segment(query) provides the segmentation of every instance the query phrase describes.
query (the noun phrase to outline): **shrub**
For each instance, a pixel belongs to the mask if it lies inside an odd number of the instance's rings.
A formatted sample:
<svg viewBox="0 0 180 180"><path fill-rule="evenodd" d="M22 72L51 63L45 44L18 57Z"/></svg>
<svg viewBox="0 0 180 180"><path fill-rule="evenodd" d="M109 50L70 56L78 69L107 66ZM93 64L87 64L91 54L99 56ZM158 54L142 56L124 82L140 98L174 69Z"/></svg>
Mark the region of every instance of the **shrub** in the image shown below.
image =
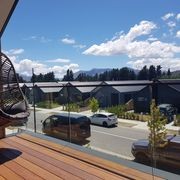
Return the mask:
<svg viewBox="0 0 180 180"><path fill-rule="evenodd" d="M49 109L58 107L59 105L59 104L54 102L48 101L44 101L42 102L36 103L37 107L41 108L45 108Z"/></svg>
<svg viewBox="0 0 180 180"><path fill-rule="evenodd" d="M123 117L125 115L126 107L125 105L118 105L116 106L108 107L106 110L111 113L113 113L117 115L117 117Z"/></svg>
<svg viewBox="0 0 180 180"><path fill-rule="evenodd" d="M174 123L175 126L180 126L180 115L179 113L176 117L176 121Z"/></svg>
<svg viewBox="0 0 180 180"><path fill-rule="evenodd" d="M99 108L99 104L98 100L93 97L93 98L89 100L89 106L90 108L93 113L97 112Z"/></svg>
<svg viewBox="0 0 180 180"><path fill-rule="evenodd" d="M65 107L64 111L65 110L66 111L79 112L80 109L78 104L74 103L69 103L71 104L66 104Z"/></svg>

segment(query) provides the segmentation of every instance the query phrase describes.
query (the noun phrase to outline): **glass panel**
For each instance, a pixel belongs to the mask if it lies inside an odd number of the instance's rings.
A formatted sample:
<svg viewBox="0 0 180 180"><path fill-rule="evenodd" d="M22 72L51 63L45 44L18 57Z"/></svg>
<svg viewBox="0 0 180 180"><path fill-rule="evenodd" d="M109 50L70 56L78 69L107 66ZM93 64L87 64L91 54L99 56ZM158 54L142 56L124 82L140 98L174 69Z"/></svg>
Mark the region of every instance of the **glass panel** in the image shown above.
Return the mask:
<svg viewBox="0 0 180 180"><path fill-rule="evenodd" d="M180 107L178 103L180 100L180 95L176 93L176 98L167 91L165 95L158 88L156 103L160 110L159 116L161 120L166 119L165 127L166 127L168 136L158 144L157 148L152 148L149 143L150 131L147 124L152 118L151 111L151 104L153 95L152 92L151 85L141 86L135 84L131 87L121 86L116 81L116 90L119 89L118 100L115 101L114 94L112 97L112 82L110 85L95 89L99 91L82 97L83 92L78 94L77 91L76 86L72 87L66 86L61 90L59 94L43 96L44 100L41 98L41 95L35 95L35 114L33 104L30 100L31 96L26 97L29 99L31 111L28 122L23 126L18 126L18 128L34 131L34 123L36 123L36 129L38 133L44 133L50 136L82 146L112 155L121 158L138 163L145 164L151 167L155 167L167 171L172 172L177 174L179 171L179 158L180 139L178 135L180 132ZM94 97L97 101L93 102L98 104L97 112L93 110L93 106L90 106L90 102ZM46 118L45 127L49 127L49 131L43 130L43 122ZM110 119L101 117L107 117L107 113L114 113L108 116ZM91 118L94 117L93 125L91 123ZM127 98L131 97L127 103ZM151 136L153 136L153 132L151 132ZM173 135L177 133L177 137ZM35 93L38 93L37 88ZM52 87L46 87L50 89ZM125 89L127 91L127 97ZM173 97L175 101L172 101ZM156 115L155 118L157 120Z"/></svg>

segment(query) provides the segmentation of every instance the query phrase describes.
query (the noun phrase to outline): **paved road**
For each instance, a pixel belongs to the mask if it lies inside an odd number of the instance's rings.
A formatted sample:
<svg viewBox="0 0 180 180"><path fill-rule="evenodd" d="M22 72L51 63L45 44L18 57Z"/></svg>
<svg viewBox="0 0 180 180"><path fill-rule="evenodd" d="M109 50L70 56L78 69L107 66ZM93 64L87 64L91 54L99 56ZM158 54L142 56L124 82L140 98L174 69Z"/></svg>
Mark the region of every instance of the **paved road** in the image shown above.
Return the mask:
<svg viewBox="0 0 180 180"><path fill-rule="evenodd" d="M127 127L123 127L118 125L118 127L106 128L98 126L92 125L91 128L91 137L89 138L90 142L90 146L95 149L100 150L105 152L110 153L110 152L115 155L118 156L128 159L132 159L133 157L131 153L131 147L132 143L138 139L143 139L148 137L148 133L147 131L135 129Z"/></svg>
<svg viewBox="0 0 180 180"><path fill-rule="evenodd" d="M91 148L115 155L121 157L128 159L133 159L133 157L131 153L131 144L138 139L148 138L148 132L144 130L137 129L129 127L124 127L119 124L117 127L104 128L104 127L93 125L91 125L91 136L88 140L90 141L89 144ZM41 131L41 120L43 120L51 114L51 112L45 111L47 112L41 111L37 111L36 114L36 121L37 131ZM29 120L27 126L28 129L34 129L34 116L33 112L32 112L29 118Z"/></svg>

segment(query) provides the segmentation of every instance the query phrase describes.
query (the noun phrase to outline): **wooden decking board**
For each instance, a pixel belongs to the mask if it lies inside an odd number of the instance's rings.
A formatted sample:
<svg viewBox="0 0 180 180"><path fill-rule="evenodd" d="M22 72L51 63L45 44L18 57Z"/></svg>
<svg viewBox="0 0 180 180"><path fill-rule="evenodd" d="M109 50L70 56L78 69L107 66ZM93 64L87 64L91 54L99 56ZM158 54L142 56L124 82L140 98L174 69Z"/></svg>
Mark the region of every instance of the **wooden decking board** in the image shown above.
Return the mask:
<svg viewBox="0 0 180 180"><path fill-rule="evenodd" d="M44 167L40 167L35 164L31 163L31 162L24 159L20 156L14 159L13 160L13 161L27 169L30 169L28 170L36 174L44 179L58 179L56 180L63 179L55 175L50 172L45 170L45 169L42 168ZM12 177L14 178L13 175Z"/></svg>
<svg viewBox="0 0 180 180"><path fill-rule="evenodd" d="M42 178L41 178L27 169L23 167L17 163L13 161L7 161L5 164L6 167L10 169L10 170L14 172L18 175L22 177L26 177L27 180L33 180L31 179L36 180L42 180Z"/></svg>
<svg viewBox="0 0 180 180"><path fill-rule="evenodd" d="M12 147L11 146L15 148L18 148L18 150L25 152L22 154L27 153L35 157L45 161L44 163L49 163L55 166L67 171L67 172L83 179L98 179L97 176L93 175L90 174L76 167L72 166L71 166L68 164L64 162L60 161L48 156L34 150L26 147L22 145L15 142L11 141L8 140L8 147Z"/></svg>
<svg viewBox="0 0 180 180"><path fill-rule="evenodd" d="M22 180L25 179L15 173L7 167L4 165L0 165L0 175L6 179L11 180L11 179L16 180Z"/></svg>
<svg viewBox="0 0 180 180"><path fill-rule="evenodd" d="M128 173L129 178L135 179L134 178L144 179L148 179L152 177L150 174L144 173L134 169L112 162L108 161L109 160L102 159L86 153L81 152L71 148L62 146L55 143L31 136L27 134L19 134L18 137L40 144L46 147L50 147L55 150L71 156L78 157L78 158L95 165L98 165L103 168L108 169L113 172L119 174L125 175L125 177ZM160 179L162 178L155 177L155 179Z"/></svg>
<svg viewBox="0 0 180 180"><path fill-rule="evenodd" d="M113 179L117 179L118 180L119 178L120 177L115 174L113 174L109 172L91 165L87 163L79 161L79 160L73 158L57 152L52 151L54 150L48 149L44 147L39 148L39 146L38 145L31 142L29 142L23 139L15 137L10 137L8 141L13 140L11 141L15 141L15 142L25 146L34 150L47 156L49 156L53 158L59 160L57 161L62 161L69 164L69 166L73 166L78 167L78 168L83 170L97 177L101 178L105 179L103 178L109 179L109 178Z"/></svg>
<svg viewBox="0 0 180 180"><path fill-rule="evenodd" d="M107 169L104 171L109 171L109 173L115 172L113 173L116 174L117 174L123 177L123 176L126 177L128 176L129 179L135 179L135 176L139 176L136 174L131 175L130 172L127 176L127 172L128 171L124 172L123 171L124 166L121 167L123 167L120 172L118 169L118 171L110 167L108 163L104 166L104 164L102 167L102 163L104 160L105 159L97 158L94 156L91 155L83 157L80 156L86 154L81 152L80 152L76 150L73 150L77 153L74 153L74 154L68 151L68 154L66 151L66 147L63 148L60 144L60 148L58 148L57 144L44 140L28 135L24 134L21 136L22 135L18 136L20 135L17 136L20 137L26 140L28 140L34 143L37 143L43 145L41 146L49 147L63 154L65 154L73 158L77 159L77 158L81 160L83 162L89 166L91 165L94 168L92 169L99 168L97 169L101 168L102 170ZM96 163L95 159L96 161L96 159L100 160ZM120 164L116 164L115 162L115 167ZM97 171L96 175L100 174ZM107 162L111 163L110 161ZM149 174L148 177L149 179ZM108 176L103 176L106 177ZM69 147L68 149L70 149ZM83 168L82 166L81 168ZM100 176L102 176L101 174Z"/></svg>
<svg viewBox="0 0 180 180"><path fill-rule="evenodd" d="M7 180L2 176L0 176L0 180Z"/></svg>
<svg viewBox="0 0 180 180"><path fill-rule="evenodd" d="M40 159L28 154L23 152L21 156L21 158L22 158L40 167L44 167L42 168L47 171L51 170L51 174L52 173L57 176L63 178L68 179L72 179L77 180L81 178L78 178L72 174L68 173L67 172L62 170L63 169L57 168L57 167L50 164ZM0 147L3 146L1 147L6 147L9 145L3 142L0 142ZM12 158L10 157L14 155L11 153L5 153L4 155L10 158ZM30 179L32 179L31 177Z"/></svg>
<svg viewBox="0 0 180 180"><path fill-rule="evenodd" d="M112 180L135 179L152 179L152 176L137 170L132 169L122 165L103 159L69 147L57 144L53 142L23 133L16 136L5 138L0 140L0 180L11 179L15 180L18 179L27 179L32 180L37 179L66 179L70 180L87 179L92 180L103 179ZM162 178L154 177L154 179L160 179Z"/></svg>

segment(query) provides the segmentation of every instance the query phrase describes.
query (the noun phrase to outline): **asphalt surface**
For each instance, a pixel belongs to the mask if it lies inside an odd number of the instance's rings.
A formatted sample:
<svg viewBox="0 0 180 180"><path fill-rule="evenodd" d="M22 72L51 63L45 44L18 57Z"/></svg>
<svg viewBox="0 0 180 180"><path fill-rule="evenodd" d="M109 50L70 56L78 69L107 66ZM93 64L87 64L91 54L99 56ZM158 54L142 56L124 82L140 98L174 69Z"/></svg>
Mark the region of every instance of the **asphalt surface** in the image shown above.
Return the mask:
<svg viewBox="0 0 180 180"><path fill-rule="evenodd" d="M118 126L111 127L107 128L100 126L95 125L91 125L91 137L87 139L87 144L83 145L90 148L120 157L131 160L133 159L133 157L131 153L131 147L132 143L138 139L143 139L148 137L148 132L145 130L139 129L135 129L130 127L126 127L126 124L123 124L119 123ZM41 125L41 120L45 120L48 116L52 114L52 112L37 110L36 113L36 128L37 132L41 132L42 124ZM29 118L26 128L30 130L34 130L34 113L32 112Z"/></svg>

